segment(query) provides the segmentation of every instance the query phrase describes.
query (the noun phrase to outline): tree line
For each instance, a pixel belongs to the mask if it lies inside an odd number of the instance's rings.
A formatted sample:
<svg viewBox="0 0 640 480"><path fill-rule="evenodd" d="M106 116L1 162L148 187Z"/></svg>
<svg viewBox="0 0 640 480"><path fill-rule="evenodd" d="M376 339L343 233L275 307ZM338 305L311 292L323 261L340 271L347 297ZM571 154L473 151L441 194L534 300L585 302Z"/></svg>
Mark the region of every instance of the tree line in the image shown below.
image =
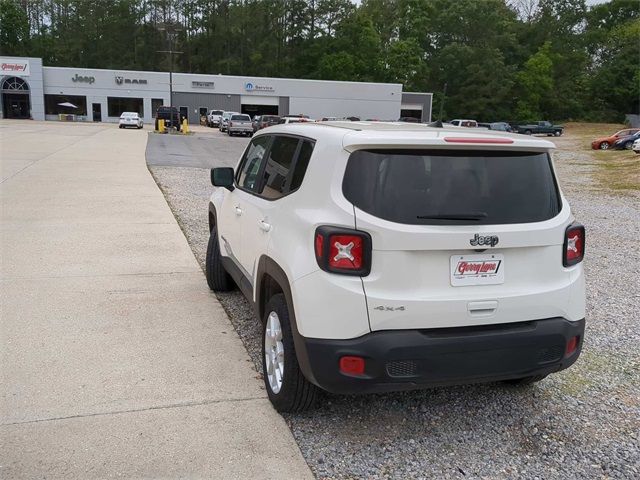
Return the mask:
<svg viewBox="0 0 640 480"><path fill-rule="evenodd" d="M640 3L636 0L614 0L590 7L582 0L327 0L0 0L0 54L42 57L45 65L117 69L166 71L169 67L168 49L183 52L174 56L174 71L198 73L404 83L404 90L434 92L434 114L438 114L445 87L444 118L464 116L482 121L500 120L529 121L544 119L565 120L621 121L626 113L638 113L640 93Z"/></svg>

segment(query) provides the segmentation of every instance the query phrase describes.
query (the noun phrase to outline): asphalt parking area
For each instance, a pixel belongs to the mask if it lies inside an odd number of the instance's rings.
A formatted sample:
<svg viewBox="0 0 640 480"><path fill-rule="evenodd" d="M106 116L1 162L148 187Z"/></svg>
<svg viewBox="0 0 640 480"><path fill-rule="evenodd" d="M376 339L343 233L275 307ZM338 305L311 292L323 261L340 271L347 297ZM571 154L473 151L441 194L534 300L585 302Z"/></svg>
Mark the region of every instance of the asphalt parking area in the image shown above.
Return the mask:
<svg viewBox="0 0 640 480"><path fill-rule="evenodd" d="M578 220L587 226L587 330L583 354L575 366L528 388L513 388L498 384L461 386L381 395L357 396L325 395L316 411L285 417L309 465L318 478L538 478L543 479L590 478L638 478L640 471L640 335L637 323L640 306L640 282L636 281L640 263L637 241L640 236L640 197L636 191L622 195L601 189L594 178L594 163L582 153L569 135L557 139L556 167L563 187ZM207 169L151 166L151 170L181 226L198 261L203 266L207 240L207 208L211 187ZM250 307L239 292L217 295L260 372L260 333ZM227 148L230 156L211 166L235 166L246 142L228 144L226 138L213 135L207 145L211 159Z"/></svg>
<svg viewBox="0 0 640 480"><path fill-rule="evenodd" d="M149 166L170 166L174 167L211 168L218 166L227 166L234 167L240 151L241 153L251 139L247 137L237 136L231 137L212 128L200 127L193 135L159 134L153 133L149 135L146 151L147 162Z"/></svg>

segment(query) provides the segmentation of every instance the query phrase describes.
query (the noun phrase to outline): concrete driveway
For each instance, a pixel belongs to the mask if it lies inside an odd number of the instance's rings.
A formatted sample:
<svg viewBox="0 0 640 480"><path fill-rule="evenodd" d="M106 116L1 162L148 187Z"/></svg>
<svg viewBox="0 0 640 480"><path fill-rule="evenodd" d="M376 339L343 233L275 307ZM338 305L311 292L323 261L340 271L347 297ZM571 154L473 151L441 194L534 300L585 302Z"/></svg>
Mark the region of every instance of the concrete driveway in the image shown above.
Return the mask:
<svg viewBox="0 0 640 480"><path fill-rule="evenodd" d="M0 121L1 201L0 438L0 478L176 478L308 478L312 476L285 422L271 407L243 347L214 295L208 290L205 279L163 197L144 165L148 130L120 130L111 125Z"/></svg>

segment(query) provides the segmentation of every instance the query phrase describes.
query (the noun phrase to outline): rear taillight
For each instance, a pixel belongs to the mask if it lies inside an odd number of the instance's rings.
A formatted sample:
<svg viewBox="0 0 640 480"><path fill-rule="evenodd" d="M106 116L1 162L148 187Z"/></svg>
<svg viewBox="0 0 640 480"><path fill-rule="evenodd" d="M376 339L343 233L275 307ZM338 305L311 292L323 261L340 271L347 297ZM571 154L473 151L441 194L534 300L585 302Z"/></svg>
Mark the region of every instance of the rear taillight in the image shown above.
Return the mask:
<svg viewBox="0 0 640 480"><path fill-rule="evenodd" d="M371 265L371 238L369 234L361 231L328 226L321 226L316 229L314 241L314 248L317 262L321 269L327 272L361 276L366 276L370 273Z"/></svg>
<svg viewBox="0 0 640 480"><path fill-rule="evenodd" d="M585 251L585 228L580 224L574 223L566 228L563 250L563 266L568 267L577 264L583 260Z"/></svg>

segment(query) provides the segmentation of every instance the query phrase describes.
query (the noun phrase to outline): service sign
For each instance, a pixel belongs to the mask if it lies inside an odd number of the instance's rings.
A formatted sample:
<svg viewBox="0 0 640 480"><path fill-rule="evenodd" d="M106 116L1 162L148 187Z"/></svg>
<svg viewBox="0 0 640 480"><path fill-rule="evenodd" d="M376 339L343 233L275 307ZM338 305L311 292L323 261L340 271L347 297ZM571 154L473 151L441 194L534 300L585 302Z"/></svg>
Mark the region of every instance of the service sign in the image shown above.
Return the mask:
<svg viewBox="0 0 640 480"><path fill-rule="evenodd" d="M30 76L30 68L29 61L27 60L4 58L0 58L0 75Z"/></svg>

